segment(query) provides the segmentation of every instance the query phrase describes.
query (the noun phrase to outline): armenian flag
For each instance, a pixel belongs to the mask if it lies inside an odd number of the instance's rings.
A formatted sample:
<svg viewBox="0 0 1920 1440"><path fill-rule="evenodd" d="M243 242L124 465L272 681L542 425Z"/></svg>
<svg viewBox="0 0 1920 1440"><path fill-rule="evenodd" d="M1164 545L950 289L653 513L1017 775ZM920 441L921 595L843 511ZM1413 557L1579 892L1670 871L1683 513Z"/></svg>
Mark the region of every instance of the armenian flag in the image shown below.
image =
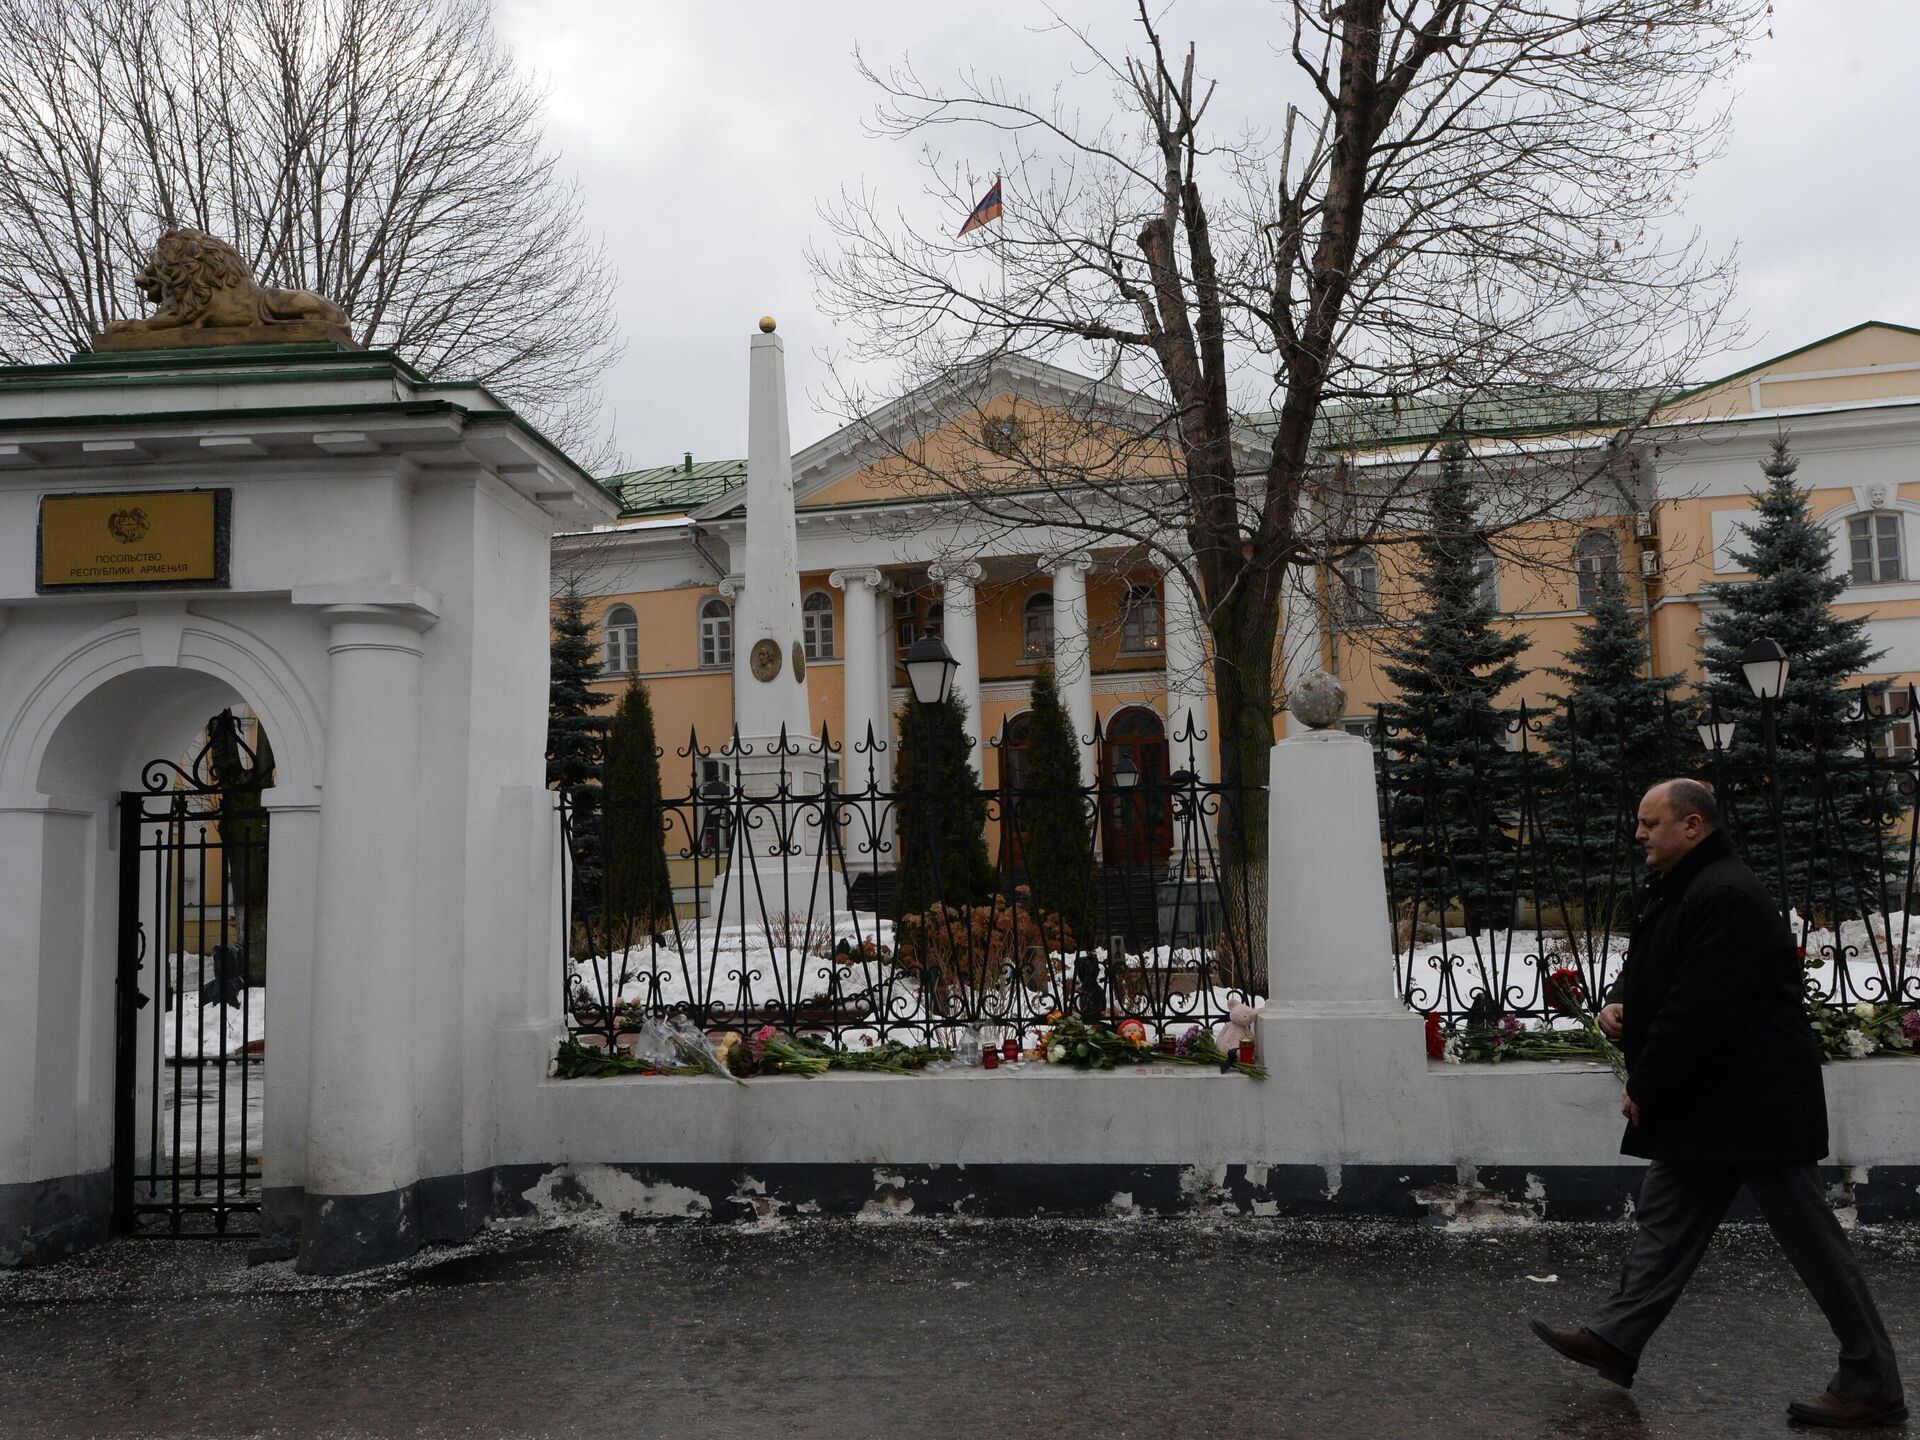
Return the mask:
<svg viewBox="0 0 1920 1440"><path fill-rule="evenodd" d="M955 238L963 237L971 231L1001 217L1003 212L1001 179L997 176L995 182L976 204Z"/></svg>

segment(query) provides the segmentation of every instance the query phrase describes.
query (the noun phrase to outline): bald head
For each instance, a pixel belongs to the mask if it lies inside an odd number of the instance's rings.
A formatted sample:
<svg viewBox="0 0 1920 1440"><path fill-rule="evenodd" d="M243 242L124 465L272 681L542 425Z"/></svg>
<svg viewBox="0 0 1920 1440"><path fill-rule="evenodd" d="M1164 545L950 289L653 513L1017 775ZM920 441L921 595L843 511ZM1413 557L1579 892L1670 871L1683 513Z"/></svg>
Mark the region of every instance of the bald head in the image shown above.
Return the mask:
<svg viewBox="0 0 1920 1440"><path fill-rule="evenodd" d="M1681 859L1718 828L1720 819L1717 803L1711 790L1698 781L1677 777L1654 785L1642 796L1637 815L1636 840L1644 846L1648 866L1663 872L1671 870Z"/></svg>

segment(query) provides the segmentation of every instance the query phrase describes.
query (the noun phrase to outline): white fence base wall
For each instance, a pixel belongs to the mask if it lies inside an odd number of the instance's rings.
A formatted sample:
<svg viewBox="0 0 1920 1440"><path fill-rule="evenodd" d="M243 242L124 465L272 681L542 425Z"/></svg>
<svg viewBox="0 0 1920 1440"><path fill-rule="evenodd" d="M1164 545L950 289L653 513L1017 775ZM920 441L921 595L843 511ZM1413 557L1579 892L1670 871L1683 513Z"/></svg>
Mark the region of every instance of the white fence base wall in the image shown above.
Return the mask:
<svg viewBox="0 0 1920 1440"><path fill-rule="evenodd" d="M1445 1218L1470 1213L1576 1219L1625 1216L1644 1164L1620 1154L1619 1085L1604 1066L1558 1063L1447 1067L1425 1059L1419 1018L1405 1013L1361 1018L1262 1018L1263 1083L1183 1066L1098 1073L1046 1066L899 1077L841 1074L756 1079L741 1087L706 1078L540 1079L558 1032L535 1026L500 1036L500 1163L487 1188L499 1213L593 1205L626 1216L752 1220L780 1214L1001 1215L1176 1213L1263 1215L1362 1213ZM1836 1181L1864 1219L1920 1216L1920 1062L1889 1058L1827 1067Z"/></svg>

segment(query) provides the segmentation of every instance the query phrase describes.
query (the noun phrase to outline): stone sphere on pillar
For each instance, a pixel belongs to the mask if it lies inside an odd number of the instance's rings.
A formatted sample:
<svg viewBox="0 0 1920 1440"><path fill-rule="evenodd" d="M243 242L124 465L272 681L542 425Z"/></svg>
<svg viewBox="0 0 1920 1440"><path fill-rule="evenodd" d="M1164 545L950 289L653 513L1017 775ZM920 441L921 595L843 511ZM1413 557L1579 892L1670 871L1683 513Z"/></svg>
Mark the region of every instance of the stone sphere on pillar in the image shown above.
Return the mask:
<svg viewBox="0 0 1920 1440"><path fill-rule="evenodd" d="M761 332L771 334L776 330L776 322L774 317L769 315L760 317L758 325Z"/></svg>
<svg viewBox="0 0 1920 1440"><path fill-rule="evenodd" d="M1337 678L1325 671L1312 671L1290 689L1288 700L1290 712L1310 729L1328 729L1344 717L1347 695L1345 688Z"/></svg>

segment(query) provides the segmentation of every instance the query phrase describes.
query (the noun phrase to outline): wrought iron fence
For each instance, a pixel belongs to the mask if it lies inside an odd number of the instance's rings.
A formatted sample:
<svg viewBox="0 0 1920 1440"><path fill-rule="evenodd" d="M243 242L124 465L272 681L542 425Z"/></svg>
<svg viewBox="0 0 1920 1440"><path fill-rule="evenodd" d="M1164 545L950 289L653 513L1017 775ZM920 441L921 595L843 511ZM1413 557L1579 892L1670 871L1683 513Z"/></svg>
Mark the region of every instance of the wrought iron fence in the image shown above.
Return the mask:
<svg viewBox="0 0 1920 1440"><path fill-rule="evenodd" d="M1847 720L1857 742L1839 754L1743 746L1730 752L1699 736L1690 710L1667 706L1661 731L1572 743L1552 708L1498 711L1483 740L1449 766L1422 765L1383 711L1373 727L1398 989L1409 1007L1453 1019L1549 1015L1547 980L1556 970L1574 970L1586 997L1602 997L1621 965L1650 877L1634 835L1638 802L1651 783L1684 775L1712 786L1730 839L1776 897L1783 896L1815 991L1830 1006L1920 1002L1920 869L1913 798L1920 787L1920 756L1880 691L1861 691ZM1904 713L1920 713L1910 690Z"/></svg>
<svg viewBox="0 0 1920 1440"><path fill-rule="evenodd" d="M657 800L605 792L561 795L566 909L562 962L570 1033L584 1044L626 1047L649 1014L682 1014L710 1033L770 1025L852 1047L893 1039L945 1045L976 1028L982 1039L1026 1041L1059 1010L1143 1023L1152 1038L1225 1019L1229 1005L1253 996L1264 970L1264 877L1243 837L1266 824L1265 792L1200 779L1205 734L1189 727L1141 764L1116 766L1097 728L1092 751L1103 758L1094 784L1052 789L1025 784L1005 734L993 743L1013 784L939 786L927 774L890 776L894 748L870 734L846 748L830 736L706 747L693 735L660 766L671 788ZM1062 811L1080 818L1090 845L1081 862L1060 854Z"/></svg>

